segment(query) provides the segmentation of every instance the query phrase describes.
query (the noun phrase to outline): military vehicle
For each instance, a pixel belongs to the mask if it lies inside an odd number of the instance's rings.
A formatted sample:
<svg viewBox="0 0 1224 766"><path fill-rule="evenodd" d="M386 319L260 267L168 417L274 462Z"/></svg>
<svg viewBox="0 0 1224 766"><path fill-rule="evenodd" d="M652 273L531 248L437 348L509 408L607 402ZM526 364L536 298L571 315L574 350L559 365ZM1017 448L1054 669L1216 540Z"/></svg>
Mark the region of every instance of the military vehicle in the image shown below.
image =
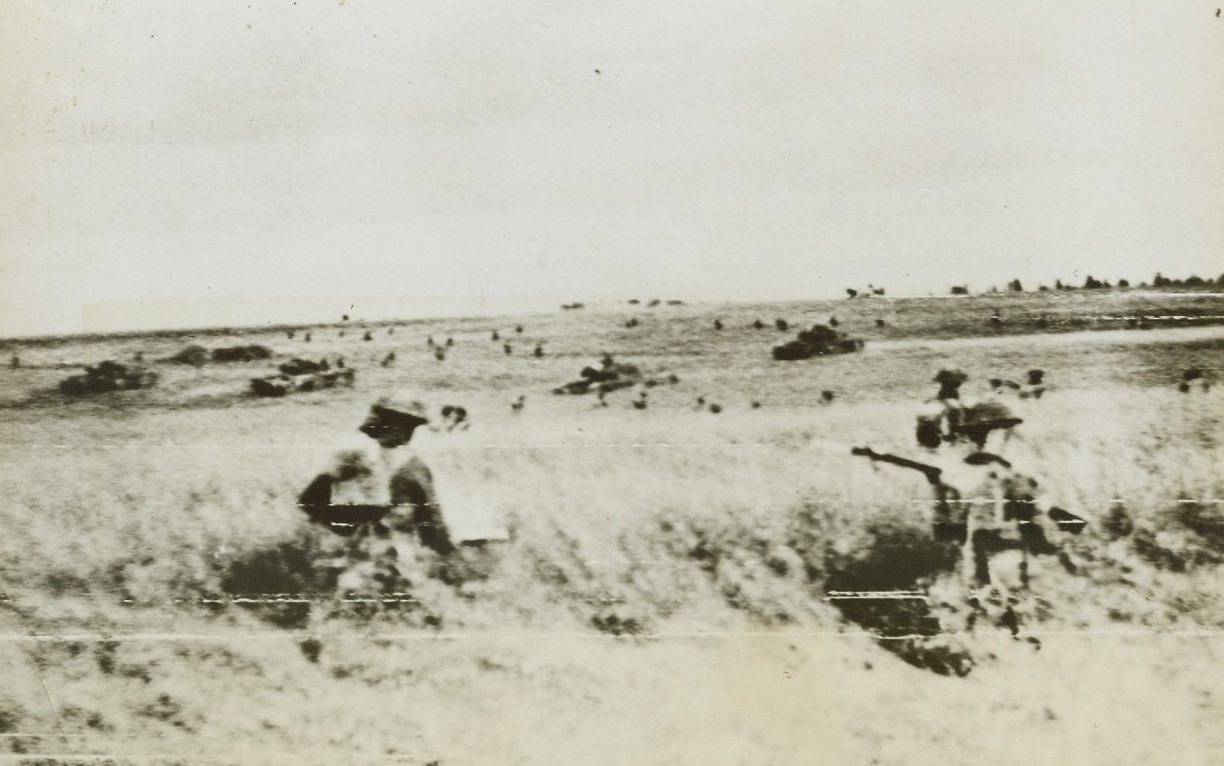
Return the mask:
<svg viewBox="0 0 1224 766"><path fill-rule="evenodd" d="M76 396L81 396L120 390L142 389L155 385L159 378L158 373L139 366L127 365L110 360L105 360L97 365L86 367L85 373L71 376L61 381L58 387L61 393Z"/></svg>
<svg viewBox="0 0 1224 766"><path fill-rule="evenodd" d="M251 379L250 384L254 395L265 397L282 397L292 393L305 392L342 386L352 386L355 378L355 372L351 367L293 375L282 373Z"/></svg>
<svg viewBox="0 0 1224 766"><path fill-rule="evenodd" d="M786 361L809 359L816 356L853 353L864 349L864 342L860 339L854 339L827 325L817 323L807 330L799 332L796 339L773 348L772 355L775 360Z"/></svg>

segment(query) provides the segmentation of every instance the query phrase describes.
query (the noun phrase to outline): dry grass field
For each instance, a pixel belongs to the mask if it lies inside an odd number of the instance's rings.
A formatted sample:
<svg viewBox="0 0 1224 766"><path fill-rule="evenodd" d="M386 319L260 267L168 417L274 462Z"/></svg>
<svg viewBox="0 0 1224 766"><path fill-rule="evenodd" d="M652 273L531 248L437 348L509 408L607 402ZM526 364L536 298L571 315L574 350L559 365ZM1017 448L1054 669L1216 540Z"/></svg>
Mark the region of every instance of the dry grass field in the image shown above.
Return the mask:
<svg viewBox="0 0 1224 766"><path fill-rule="evenodd" d="M763 305L627 306L516 318L431 321L246 331L40 340L7 344L22 366L0 370L0 523L0 763L775 764L1224 764L1224 386L1179 394L1180 371L1195 364L1222 379L1224 297L1134 291ZM850 445L913 454L912 415L945 365L968 371L967 393L985 394L987 378L1045 368L1051 392L1022 410L1029 468L1062 504L1090 519L1088 531L1065 542L1074 573L1047 556L1033 559L1031 586L1018 596L1019 637L989 620L971 623L928 535L922 476L850 456ZM405 564L407 590L381 604L326 593L305 563L324 532L306 525L293 499L378 394L392 387L414 391L432 407L462 403L473 415L468 432L418 434L452 527L502 525L509 540L464 548L449 562L423 550ZM601 409L593 397L550 394L604 352L680 382L651 389L648 409L632 409L633 390L615 392ZM267 400L247 394L247 380L294 356L329 357L358 370L355 386ZM158 387L64 402L54 383L81 365L139 354L162 375ZM774 363L769 348L830 315L868 344L861 354ZM829 589L914 587L929 594L919 613L839 607L826 597ZM272 361L184 366L160 362L191 342L211 347L258 342L274 349ZM455 341L440 362L425 339ZM694 406L698 395L724 408L718 415ZM1128 328L1127 318L1143 316L1152 329Z"/></svg>

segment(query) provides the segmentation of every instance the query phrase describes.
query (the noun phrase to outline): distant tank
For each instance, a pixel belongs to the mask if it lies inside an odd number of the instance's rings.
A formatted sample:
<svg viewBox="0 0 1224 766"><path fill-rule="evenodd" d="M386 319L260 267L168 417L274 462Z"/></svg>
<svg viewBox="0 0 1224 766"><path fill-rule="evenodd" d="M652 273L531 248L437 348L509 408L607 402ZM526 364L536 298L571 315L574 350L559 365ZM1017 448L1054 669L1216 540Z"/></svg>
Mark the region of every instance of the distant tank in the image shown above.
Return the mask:
<svg viewBox="0 0 1224 766"><path fill-rule="evenodd" d="M810 329L799 332L796 339L773 348L772 355L774 359L786 361L807 359L817 356L852 353L863 350L864 344L863 340L851 338L841 332L823 324L815 324Z"/></svg>
<svg viewBox="0 0 1224 766"><path fill-rule="evenodd" d="M353 385L355 374L353 369L346 368L293 375L281 373L250 380L251 390L258 396L267 397L282 397L292 393L305 392L336 387Z"/></svg>
<svg viewBox="0 0 1224 766"><path fill-rule="evenodd" d="M61 381L58 387L62 393L75 396L80 396L113 391L147 388L155 385L159 378L157 373L140 366L122 364L111 360L106 360L95 366L86 367L86 373L71 376Z"/></svg>

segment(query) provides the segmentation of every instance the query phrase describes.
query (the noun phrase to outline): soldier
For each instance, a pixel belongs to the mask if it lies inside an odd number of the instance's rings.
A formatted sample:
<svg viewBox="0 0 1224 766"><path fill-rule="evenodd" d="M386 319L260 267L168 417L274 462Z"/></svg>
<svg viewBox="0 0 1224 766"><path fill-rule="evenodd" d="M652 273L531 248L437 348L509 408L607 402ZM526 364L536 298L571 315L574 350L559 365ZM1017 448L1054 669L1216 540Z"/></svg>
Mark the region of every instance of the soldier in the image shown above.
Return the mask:
<svg viewBox="0 0 1224 766"><path fill-rule="evenodd" d="M443 424L444 431L467 430L470 424L466 408L459 405L444 405L441 410Z"/></svg>
<svg viewBox="0 0 1224 766"><path fill-rule="evenodd" d="M1026 372L1026 383L1019 388L1019 397L1023 399L1040 399L1046 390L1044 379L1044 370L1038 369L1032 369Z"/></svg>
<svg viewBox="0 0 1224 766"><path fill-rule="evenodd" d="M337 584L344 590L387 589L401 576L399 565L405 557L412 558L411 539L416 537L422 545L445 557L455 550L438 504L432 475L425 463L407 447L416 429L429 422L422 403L400 396L385 396L376 401L359 429L369 439L337 451L328 467L318 475L299 496L299 505L311 520L332 532L326 565L340 570Z"/></svg>
<svg viewBox="0 0 1224 766"><path fill-rule="evenodd" d="M971 447L967 449L953 447L923 463L858 447L852 453L922 472L932 490L931 527L935 539L963 546L963 581L972 594L983 589L1006 593L1006 583L998 578L998 564L991 565L996 555L1009 550L1020 551L1019 586L1028 585L1028 556L1055 555L1067 570L1075 569L1070 560L1050 538L1054 530L1078 535L1086 526L1085 520L1061 508L1048 504L1036 479L1016 469L1010 461L994 453ZM1040 509L1047 506L1044 520Z"/></svg>

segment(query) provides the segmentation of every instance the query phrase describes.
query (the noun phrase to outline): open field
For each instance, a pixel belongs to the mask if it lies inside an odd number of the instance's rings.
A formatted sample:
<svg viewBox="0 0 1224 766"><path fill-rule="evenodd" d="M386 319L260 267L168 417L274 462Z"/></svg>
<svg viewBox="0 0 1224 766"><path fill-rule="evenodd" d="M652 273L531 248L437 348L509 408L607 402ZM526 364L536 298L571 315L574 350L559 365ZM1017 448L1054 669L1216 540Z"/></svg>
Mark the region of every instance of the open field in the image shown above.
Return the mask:
<svg viewBox="0 0 1224 766"><path fill-rule="evenodd" d="M531 317L385 324L313 328L311 342L274 330L10 343L22 366L0 370L0 477L6 490L0 552L0 762L660 764L921 763L1224 764L1224 385L1182 395L1175 388L1183 368L1198 365L1221 380L1224 297L1133 292L771 305L643 307ZM913 454L913 413L941 366L967 370L966 393L984 394L986 378L1045 368L1052 391L1022 410L1030 469L1062 504L1092 520L1087 532L1066 542L1075 573L1044 557L1032 561L1032 585L1019 599L1020 639L987 620L970 628L946 578L913 563L931 554L922 477L851 457L852 444ZM323 533L305 526L293 500L338 441L356 426L373 397L390 387L411 389L433 407L462 403L473 415L469 432L418 434L453 526L492 518L510 529L510 541L462 549L459 561L444 562L424 551L405 565L411 585L400 601L375 608L314 591L301 561ZM927 585L942 632L924 645L895 633L883 638L825 596L839 587L901 587ZM246 394L246 381L293 356L343 358L358 371L356 386L265 400ZM549 394L603 352L680 383L651 389L648 410L631 409L632 390L613 393L604 409L591 397ZM75 366L139 353L162 375L158 387L65 402L53 386ZM771 362L769 348L835 313L845 331L868 341L863 353L794 362ZM275 351L271 361L189 367L156 362L194 341L210 347L261 342ZM938 663L942 651L967 663L961 676ZM455 339L443 362L425 344ZM719 415L693 406L698 395L725 408ZM1147 316L1152 329L1128 329L1126 317ZM512 414L509 401L525 393L525 411ZM489 338L496 327L514 352Z"/></svg>

